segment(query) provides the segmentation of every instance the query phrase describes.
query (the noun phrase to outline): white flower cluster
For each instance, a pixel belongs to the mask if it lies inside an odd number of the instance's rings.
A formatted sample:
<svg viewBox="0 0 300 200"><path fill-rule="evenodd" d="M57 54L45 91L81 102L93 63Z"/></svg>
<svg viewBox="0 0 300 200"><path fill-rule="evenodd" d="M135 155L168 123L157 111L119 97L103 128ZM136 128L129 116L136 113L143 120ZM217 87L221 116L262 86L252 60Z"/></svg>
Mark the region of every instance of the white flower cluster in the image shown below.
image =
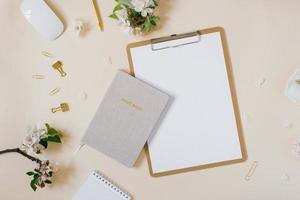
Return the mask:
<svg viewBox="0 0 300 200"><path fill-rule="evenodd" d="M145 17L149 14L152 14L153 12L153 7L155 7L155 4L153 0L131 0L131 5L132 3L133 8L136 12L140 12L143 17Z"/></svg>
<svg viewBox="0 0 300 200"><path fill-rule="evenodd" d="M27 175L32 177L33 178L30 185L35 192L36 190L38 185L40 188L44 188L46 185L47 184L52 184L51 177L52 179L53 173L57 172L57 168L48 160L45 161L43 161L39 162L37 168L34 169L34 171L31 171L26 173Z"/></svg>
<svg viewBox="0 0 300 200"><path fill-rule="evenodd" d="M148 16L152 15L154 11L154 9L157 5L156 6L155 0L129 0L128 4L129 8L135 11L136 12L140 13L142 17L146 18ZM130 34L140 34L142 31L141 27L136 27L134 28L130 25L132 25L129 20L128 11L127 9L121 9L114 12L117 17L120 24L120 25L124 27L126 32L127 32Z"/></svg>
<svg viewBox="0 0 300 200"><path fill-rule="evenodd" d="M47 128L40 125L36 125L30 130L28 134L24 139L23 143L20 147L20 149L30 155L31 155L42 153L40 152L46 148L44 146L40 144L40 140L44 138L47 138Z"/></svg>
<svg viewBox="0 0 300 200"><path fill-rule="evenodd" d="M127 27L130 27L130 23L128 19L128 14L126 9L122 9L115 12L116 16L117 14L118 19L122 26L123 25Z"/></svg>
<svg viewBox="0 0 300 200"><path fill-rule="evenodd" d="M51 176L52 178L53 172L54 174L57 170L57 169L56 165L55 165L48 160L46 161L42 161L42 163L38 164L38 168L35 169L39 172L41 179L41 183L46 182L44 181L50 180Z"/></svg>

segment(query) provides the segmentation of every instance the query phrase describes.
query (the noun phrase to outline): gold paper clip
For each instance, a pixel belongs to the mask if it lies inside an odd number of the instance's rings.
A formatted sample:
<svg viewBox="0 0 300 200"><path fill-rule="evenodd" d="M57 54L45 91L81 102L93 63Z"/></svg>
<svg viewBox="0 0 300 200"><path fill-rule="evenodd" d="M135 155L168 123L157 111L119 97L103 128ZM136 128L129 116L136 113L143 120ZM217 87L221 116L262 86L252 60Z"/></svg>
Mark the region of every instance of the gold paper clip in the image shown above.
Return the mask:
<svg viewBox="0 0 300 200"><path fill-rule="evenodd" d="M56 88L54 89L48 93L50 94L48 95L52 96L60 92L60 88Z"/></svg>
<svg viewBox="0 0 300 200"><path fill-rule="evenodd" d="M300 85L300 79L299 79L295 81L297 82L296 83Z"/></svg>
<svg viewBox="0 0 300 200"><path fill-rule="evenodd" d="M41 54L46 57L50 58L54 56L50 53L46 51L42 51Z"/></svg>
<svg viewBox="0 0 300 200"><path fill-rule="evenodd" d="M65 73L62 67L63 65L61 61L59 61L55 62L52 66L55 70L58 70L62 77L65 77L67 75L66 72Z"/></svg>
<svg viewBox="0 0 300 200"><path fill-rule="evenodd" d="M45 76L43 75L32 75L32 78L37 79L45 79Z"/></svg>
<svg viewBox="0 0 300 200"><path fill-rule="evenodd" d="M53 113L55 113L59 111L66 112L70 111L69 110L69 105L66 103L61 103L59 107L55 108L52 108L51 111Z"/></svg>
<svg viewBox="0 0 300 200"><path fill-rule="evenodd" d="M250 180L254 173L258 165L258 161L254 161L251 166L248 172L245 177L246 182L247 181L251 181Z"/></svg>

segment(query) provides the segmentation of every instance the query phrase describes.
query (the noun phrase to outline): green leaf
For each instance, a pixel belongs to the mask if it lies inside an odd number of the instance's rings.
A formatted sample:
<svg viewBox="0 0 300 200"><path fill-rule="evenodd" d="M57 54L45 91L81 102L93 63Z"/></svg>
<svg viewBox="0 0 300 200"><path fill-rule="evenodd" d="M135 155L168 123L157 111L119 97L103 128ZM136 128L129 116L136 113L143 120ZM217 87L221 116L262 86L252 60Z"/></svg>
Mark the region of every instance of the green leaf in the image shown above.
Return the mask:
<svg viewBox="0 0 300 200"><path fill-rule="evenodd" d="M45 125L47 129L47 134L50 135L55 135L60 133L56 130L57 129L52 128L49 124L46 123Z"/></svg>
<svg viewBox="0 0 300 200"><path fill-rule="evenodd" d="M150 19L148 18L150 17L147 17L145 23L144 24L143 31L148 32L149 32L153 29L155 25L151 23Z"/></svg>
<svg viewBox="0 0 300 200"><path fill-rule="evenodd" d="M39 143L40 144L45 148L49 147L48 146L48 142L43 139L41 139Z"/></svg>
<svg viewBox="0 0 300 200"><path fill-rule="evenodd" d="M48 131L48 135L55 135L60 133L55 129L53 128L49 128Z"/></svg>
<svg viewBox="0 0 300 200"><path fill-rule="evenodd" d="M47 138L43 138L44 142L45 141L57 143L61 143L61 140L59 135L53 135L49 136Z"/></svg>
<svg viewBox="0 0 300 200"><path fill-rule="evenodd" d="M118 3L125 6L130 7L132 7L132 4L128 1L130 0L118 0Z"/></svg>
<svg viewBox="0 0 300 200"><path fill-rule="evenodd" d="M35 173L31 171L26 173L28 176L33 176Z"/></svg>
<svg viewBox="0 0 300 200"><path fill-rule="evenodd" d="M35 191L37 190L37 186L33 183L30 184L30 185L34 192Z"/></svg>
<svg viewBox="0 0 300 200"><path fill-rule="evenodd" d="M145 22L144 23L143 27L143 31L148 32L152 31L152 29L156 26L158 21L159 21L160 18L157 16L153 16L151 17L147 17Z"/></svg>
<svg viewBox="0 0 300 200"><path fill-rule="evenodd" d="M44 182L48 184L52 184L53 183L49 180L45 180Z"/></svg>
<svg viewBox="0 0 300 200"><path fill-rule="evenodd" d="M124 7L120 4L118 4L114 7L113 12L114 13L117 11L124 9Z"/></svg>
<svg viewBox="0 0 300 200"><path fill-rule="evenodd" d="M116 14L112 13L114 14L109 15L110 18L118 20L119 19Z"/></svg>
<svg viewBox="0 0 300 200"><path fill-rule="evenodd" d="M41 176L38 174L34 174L33 178L34 176L34 179L37 179Z"/></svg>
<svg viewBox="0 0 300 200"><path fill-rule="evenodd" d="M158 21L161 19L157 16L152 16L150 19L151 23L156 26Z"/></svg>
<svg viewBox="0 0 300 200"><path fill-rule="evenodd" d="M37 179L33 179L30 183L30 185L34 192L35 190L36 192L37 186L36 187L37 182Z"/></svg>

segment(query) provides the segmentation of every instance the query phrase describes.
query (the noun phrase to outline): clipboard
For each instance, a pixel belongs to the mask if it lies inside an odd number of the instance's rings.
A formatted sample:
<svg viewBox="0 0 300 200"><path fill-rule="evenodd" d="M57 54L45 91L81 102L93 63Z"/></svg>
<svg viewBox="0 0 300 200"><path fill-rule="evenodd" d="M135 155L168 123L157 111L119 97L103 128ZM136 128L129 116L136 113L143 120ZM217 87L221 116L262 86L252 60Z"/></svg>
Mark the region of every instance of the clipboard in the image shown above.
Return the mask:
<svg viewBox="0 0 300 200"><path fill-rule="evenodd" d="M160 66L162 70L154 72L149 65L155 66L160 65L159 61L155 61L156 65L150 62L152 64L144 64L143 61L147 63L147 59L158 57L163 62L171 64L172 61L165 62L168 52L168 51L178 56L174 56L167 59L171 60L174 59L174 61L186 51L192 51L196 49L197 45L204 45L207 38L211 37L209 36L218 37L214 45L219 52L220 63L219 66L215 62L212 66L213 70L216 64L216 69L220 70L223 75L227 92L228 97L223 101L227 101L227 106L230 107L228 113L232 112L232 119L230 123L236 128L231 128L232 133L224 128L224 133L231 137L236 141L231 144L234 144L235 148L232 158L230 156L226 160L226 155L221 159L212 159L210 163L208 157L204 164L190 161L191 165L185 164L176 164L172 167L172 161L177 163L176 155L178 154L177 158L183 162L185 162L185 155L177 151L175 147L165 148L169 144L166 142L176 142L176 138L178 134L166 133L167 128L161 126L168 126L168 121L170 129L173 121L173 125L178 126L171 118L168 113L179 106L171 104L164 117L161 123L154 132L155 132L145 146L146 153L149 169L151 176L156 177L175 174L185 172L238 163L245 161L247 157L245 144L243 136L241 123L237 99L234 85L230 59L224 29L220 27L216 27L214 28L206 29L189 33L164 37L140 42L132 43L127 46L127 51L131 74L168 93L172 94L170 82L166 83L160 75L166 66ZM185 144L187 147L183 146L181 151L188 153L193 151L187 151L183 148L189 148L188 144L184 143L184 131L182 131L183 141L179 141L179 144ZM199 159L200 160L206 156L200 148L200 156L196 155L195 160ZM223 150L229 152L231 143L229 141L226 147L226 144ZM197 139L201 138L201 134L211 137L208 133L200 131ZM182 77L189 73L182 65ZM172 71L169 69L167 80L174 76ZM214 51L214 48L207 48L207 51ZM139 52L143 52L150 55L145 56ZM181 120L185 122L189 120L188 116L186 116L186 120ZM209 66L205 66L207 71L209 72ZM175 95L174 101L179 97ZM222 87L222 83L219 86L214 88ZM183 95L178 98L184 99ZM134 65L137 65L139 70L137 72L137 67ZM139 56L144 58L142 59L138 58ZM206 117L204 113L203 120ZM169 141L165 140L169 137ZM197 145L193 144L197 149ZM214 58L209 59L214 61ZM225 118L228 115L224 114ZM213 138L210 138L210 143ZM203 65L198 65L202 67L203 69ZM212 115L212 121L214 118ZM217 154L212 153L211 155ZM177 63L172 63L176 65ZM171 116L174 112L170 114Z"/></svg>

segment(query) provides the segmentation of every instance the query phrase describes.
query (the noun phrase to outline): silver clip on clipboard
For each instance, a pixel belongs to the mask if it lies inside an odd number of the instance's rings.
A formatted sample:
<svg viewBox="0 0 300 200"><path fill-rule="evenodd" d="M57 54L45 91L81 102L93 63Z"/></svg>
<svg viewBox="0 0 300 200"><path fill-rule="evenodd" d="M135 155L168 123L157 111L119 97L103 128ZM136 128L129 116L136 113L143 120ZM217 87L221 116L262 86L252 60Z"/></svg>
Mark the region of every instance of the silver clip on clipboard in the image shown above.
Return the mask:
<svg viewBox="0 0 300 200"><path fill-rule="evenodd" d="M170 36L154 39L151 40L151 49L154 51L161 50L169 48L173 48L187 45L197 43L201 41L201 35L199 31L195 31L197 32L194 32L183 34L178 35L176 34ZM177 41L179 40L182 40L182 42ZM176 39L176 44L175 42Z"/></svg>

